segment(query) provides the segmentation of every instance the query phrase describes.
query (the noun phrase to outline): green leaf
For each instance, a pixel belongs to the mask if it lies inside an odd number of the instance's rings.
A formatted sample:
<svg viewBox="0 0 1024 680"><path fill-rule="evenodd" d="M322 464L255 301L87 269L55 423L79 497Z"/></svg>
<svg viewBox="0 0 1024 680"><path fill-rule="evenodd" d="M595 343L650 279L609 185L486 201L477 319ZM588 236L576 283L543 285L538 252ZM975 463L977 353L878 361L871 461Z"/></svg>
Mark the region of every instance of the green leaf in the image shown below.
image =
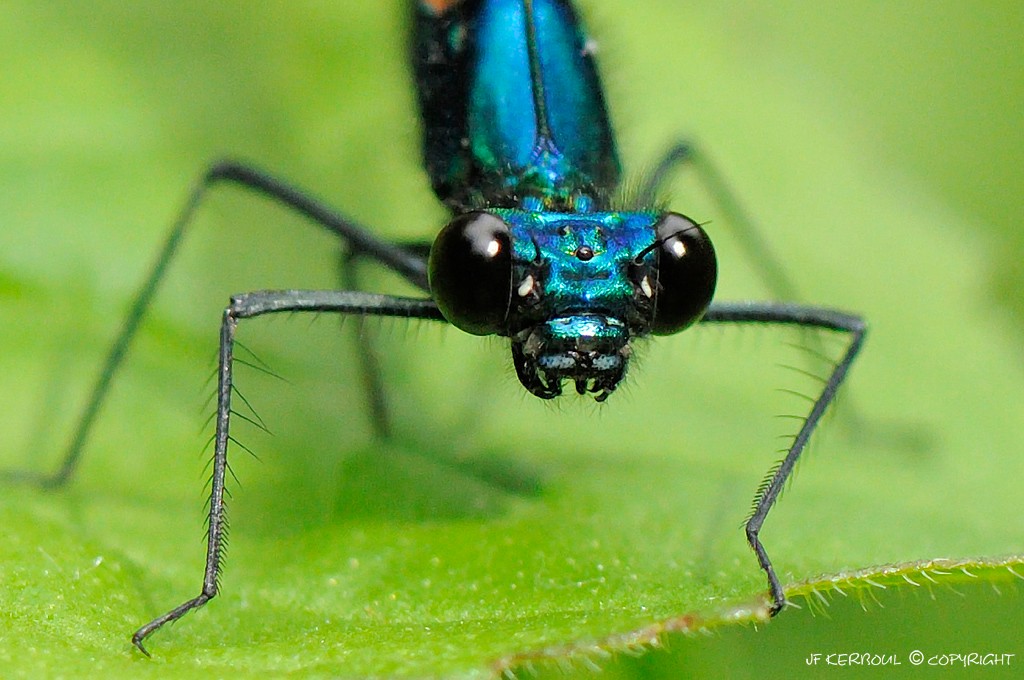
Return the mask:
<svg viewBox="0 0 1024 680"><path fill-rule="evenodd" d="M1013 652L1010 632L1024 537L1018 511L1023 470L1019 290L996 294L1019 211L1020 133L1000 134L1020 100L1006 69L990 70L981 46L1019 61L1019 11L932 13L925 25L857 2L835 10L608 2L587 4L627 165L640 171L680 134L697 136L763 229L809 302L863 312L872 330L838 411L815 440L761 536L796 604L758 633L734 624L763 619L765 582L740 529L759 481L779 456L774 451L805 403L776 389L810 393L815 383L784 367L810 369L803 336L776 329L700 329L643 344L627 385L602 407L569 396L552 405L524 396L509 367L506 346L424 323L372 322L362 333L381 351L396 435L387 445L372 439L355 361L355 323L281 317L242 325L242 342L286 381L239 367L238 385L274 435L237 422L232 433L261 458L233 450L232 539L219 598L150 639L151 660L127 642L134 628L198 592L202 575L205 421L220 311L231 293L255 288L335 286L335 243L300 220L237 191L222 190L205 205L112 392L73 485L53 493L9 486L0 499L0 522L8 528L0 560L0 674L32 676L321 675L335 677L479 677L598 665L621 677L680 677L682 672L790 677L817 650L908 651L937 639ZM189 188L207 162L225 153L259 162L394 238L429 237L445 219L419 170L413 99L404 67L402 7L342 1L328 7L231 3L95 3L8 2L0 19L0 117L0 325L0 383L9 395L0 414L2 464L17 469L52 470L116 326ZM722 269L721 299L767 296L714 204L685 175L674 188L673 207L711 222ZM719 638L670 636L670 652L609 660L609 652L638 653L668 631L718 630ZM986 636L930 637L949 610ZM929 589L939 601L883 611L873 601ZM952 68L970 96L946 95L943 60L954 43L963 47ZM1002 589L999 599L966 585L976 578ZM409 292L390 279L366 277L373 288ZM827 617L810 618L820 595L832 602ZM915 631L897 644L880 630ZM840 338L823 337L826 350L838 352ZM905 66L906 77L873 78Z"/></svg>

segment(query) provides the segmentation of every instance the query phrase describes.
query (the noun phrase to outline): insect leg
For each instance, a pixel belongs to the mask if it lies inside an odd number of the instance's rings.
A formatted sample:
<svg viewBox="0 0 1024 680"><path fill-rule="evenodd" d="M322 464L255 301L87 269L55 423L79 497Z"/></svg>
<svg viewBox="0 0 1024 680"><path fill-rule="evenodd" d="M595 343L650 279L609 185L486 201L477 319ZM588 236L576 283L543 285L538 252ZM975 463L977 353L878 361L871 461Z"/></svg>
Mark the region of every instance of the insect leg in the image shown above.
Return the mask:
<svg viewBox="0 0 1024 680"><path fill-rule="evenodd" d="M211 188L222 183L232 184L252 190L305 216L343 239L352 249L389 267L423 290L427 290L425 258L375 236L365 228L329 208L321 201L257 168L234 161L223 161L211 165L195 186L167 236L147 277L137 292L121 328L102 364L85 406L75 426L59 467L54 473L11 471L0 473L0 480L35 484L46 489L63 486L73 475L100 409L109 391L112 380L123 360L146 312L200 205Z"/></svg>
<svg viewBox="0 0 1024 680"><path fill-rule="evenodd" d="M220 336L215 444L209 504L207 555L200 593L138 629L132 637L133 644L148 655L144 642L152 634L165 625L204 605L218 593L227 519L226 513L225 484L228 467L228 451L231 408L233 352L237 327L240 320L277 312L331 312L345 314L401 317L444 321L433 301L348 291L285 290L281 291L262 291L234 296L223 314Z"/></svg>
<svg viewBox="0 0 1024 680"><path fill-rule="evenodd" d="M781 324L838 331L849 334L850 340L844 354L834 367L784 458L768 475L755 498L753 511L746 524L747 539L768 579L772 601L770 612L774 617L786 603L785 595L771 562L759 538L759 533L768 514L778 497L812 434L835 395L861 348L866 334L866 325L861 317L829 309L804 305L762 302L712 304L701 323L748 323Z"/></svg>

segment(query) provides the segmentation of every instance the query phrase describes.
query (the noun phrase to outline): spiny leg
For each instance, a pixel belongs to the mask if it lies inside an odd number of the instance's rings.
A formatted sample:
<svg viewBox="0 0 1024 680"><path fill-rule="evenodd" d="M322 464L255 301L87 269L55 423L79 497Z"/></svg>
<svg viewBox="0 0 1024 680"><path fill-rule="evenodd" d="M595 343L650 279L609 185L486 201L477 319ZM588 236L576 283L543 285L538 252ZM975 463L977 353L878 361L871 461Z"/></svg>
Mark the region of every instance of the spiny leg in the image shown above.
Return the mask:
<svg viewBox="0 0 1024 680"><path fill-rule="evenodd" d="M236 330L240 320L276 312L331 312L345 314L400 317L444 321L433 301L348 291L317 291L287 290L254 292L233 297L223 314L220 336L215 443L209 503L207 554L200 595L186 601L138 629L132 637L132 643L148 656L144 642L152 634L165 625L204 605L218 593L227 519L226 515L225 482L228 469L228 451L232 388L232 365Z"/></svg>
<svg viewBox="0 0 1024 680"><path fill-rule="evenodd" d="M306 216L315 223L337 235L354 250L389 267L421 289L427 290L425 259L377 237L355 222L327 207L325 203L259 169L233 161L223 161L214 164L203 174L174 223L147 277L135 296L121 329L105 358L57 470L50 474L22 471L0 472L0 480L32 483L44 488L56 488L66 483L74 473L99 411L107 396L114 376L119 368L163 278L182 241L186 231L208 191L219 183L233 184L259 193L275 202Z"/></svg>
<svg viewBox="0 0 1024 680"><path fill-rule="evenodd" d="M810 437L829 405L834 399L839 388L861 348L866 334L866 325L861 317L829 309L803 305L759 302L713 304L701 323L752 323L793 325L800 327L825 329L849 333L850 341L843 355L834 367L782 461L769 475L755 497L754 509L746 524L747 539L768 579L772 601L770 612L774 617L786 603L785 595L772 564L759 538L759 534L765 520L791 474Z"/></svg>

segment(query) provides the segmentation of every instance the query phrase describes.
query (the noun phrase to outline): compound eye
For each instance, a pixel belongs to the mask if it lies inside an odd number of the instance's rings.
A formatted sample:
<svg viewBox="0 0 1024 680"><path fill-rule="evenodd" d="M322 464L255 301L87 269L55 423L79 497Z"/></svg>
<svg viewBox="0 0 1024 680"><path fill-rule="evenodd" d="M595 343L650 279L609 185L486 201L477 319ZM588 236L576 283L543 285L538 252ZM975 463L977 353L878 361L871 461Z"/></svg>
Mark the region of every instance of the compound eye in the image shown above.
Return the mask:
<svg viewBox="0 0 1024 680"><path fill-rule="evenodd" d="M431 248L428 267L428 278L432 295L442 314L451 324L466 332L477 335L487 335L501 332L504 328L510 305L512 286L512 258L509 227L502 219L488 212L471 212L456 217L440 231Z"/></svg>
<svg viewBox="0 0 1024 680"><path fill-rule="evenodd" d="M713 298L717 277L717 265L713 246L706 232L693 220L677 213L666 213L655 227L658 246L656 270L658 283L654 300L654 312L651 330L655 334L663 335L678 332L695 323L703 316Z"/></svg>

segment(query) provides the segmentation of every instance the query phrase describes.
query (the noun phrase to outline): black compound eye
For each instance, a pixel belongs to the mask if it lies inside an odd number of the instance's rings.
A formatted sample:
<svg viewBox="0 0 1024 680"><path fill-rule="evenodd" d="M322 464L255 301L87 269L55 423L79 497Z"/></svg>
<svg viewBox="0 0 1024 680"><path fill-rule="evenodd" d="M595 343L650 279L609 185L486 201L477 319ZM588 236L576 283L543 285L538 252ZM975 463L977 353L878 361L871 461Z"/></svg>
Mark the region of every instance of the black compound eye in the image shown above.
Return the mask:
<svg viewBox="0 0 1024 680"><path fill-rule="evenodd" d="M509 309L512 289L512 258L509 227L502 219L488 212L470 212L457 217L442 229L433 243L429 257L428 278L433 297L444 317L455 326L466 332L477 335L495 334L503 331Z"/></svg>
<svg viewBox="0 0 1024 680"><path fill-rule="evenodd" d="M717 277L717 265L713 246L706 232L694 221L680 214L667 213L656 226L657 252L657 285L654 292L654 312L651 331L660 335L671 334L682 330L698 321L708 308L714 293Z"/></svg>

